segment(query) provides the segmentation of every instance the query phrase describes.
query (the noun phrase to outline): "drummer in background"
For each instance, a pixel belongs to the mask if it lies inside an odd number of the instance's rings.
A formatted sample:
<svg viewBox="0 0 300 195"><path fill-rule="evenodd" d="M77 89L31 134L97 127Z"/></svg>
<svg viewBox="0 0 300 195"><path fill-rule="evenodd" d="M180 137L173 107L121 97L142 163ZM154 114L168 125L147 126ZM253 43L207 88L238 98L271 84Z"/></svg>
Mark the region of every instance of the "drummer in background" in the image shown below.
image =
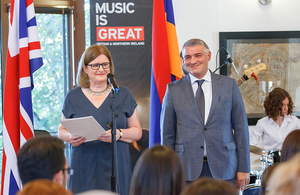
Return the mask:
<svg viewBox="0 0 300 195"><path fill-rule="evenodd" d="M291 115L293 111L294 104L288 92L281 88L274 88L265 99L264 104L265 112L267 116L259 120L258 121L256 126L251 135L250 140L250 145L256 145L259 141L262 137L262 149L267 152L273 149L282 147L282 144L286 136L292 131L300 128L300 120L295 116Z"/></svg>

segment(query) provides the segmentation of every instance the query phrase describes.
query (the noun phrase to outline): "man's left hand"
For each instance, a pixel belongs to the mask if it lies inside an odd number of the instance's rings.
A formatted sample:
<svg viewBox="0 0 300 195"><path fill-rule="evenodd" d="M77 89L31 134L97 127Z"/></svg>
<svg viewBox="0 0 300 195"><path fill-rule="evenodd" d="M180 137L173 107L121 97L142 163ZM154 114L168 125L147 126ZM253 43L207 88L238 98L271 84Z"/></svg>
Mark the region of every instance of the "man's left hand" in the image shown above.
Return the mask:
<svg viewBox="0 0 300 195"><path fill-rule="evenodd" d="M245 187L249 184L250 178L250 174L245 172L237 172L236 176L236 180L238 189L241 189L239 190L244 191Z"/></svg>

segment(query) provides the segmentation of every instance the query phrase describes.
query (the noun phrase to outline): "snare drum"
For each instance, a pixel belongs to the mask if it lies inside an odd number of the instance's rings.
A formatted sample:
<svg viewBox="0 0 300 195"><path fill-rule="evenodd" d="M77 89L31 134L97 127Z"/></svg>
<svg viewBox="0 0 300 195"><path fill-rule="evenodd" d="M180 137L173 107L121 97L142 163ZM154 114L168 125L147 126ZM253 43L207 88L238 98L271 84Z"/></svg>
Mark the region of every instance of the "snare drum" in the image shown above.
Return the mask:
<svg viewBox="0 0 300 195"><path fill-rule="evenodd" d="M266 154L268 153L263 153L260 158L260 159L262 163L262 171L264 171L268 166L273 164L273 160L271 156L272 155Z"/></svg>
<svg viewBox="0 0 300 195"><path fill-rule="evenodd" d="M260 159L262 162L262 168L263 170L269 166L270 165L274 165L272 164L278 163L280 162L281 152L281 148L276 148L271 150L266 154L265 152L260 158Z"/></svg>
<svg viewBox="0 0 300 195"><path fill-rule="evenodd" d="M268 156L272 159L273 159L273 161L272 165L276 163L279 163L280 162L281 152L281 148L276 148L274 149L273 149L268 152Z"/></svg>

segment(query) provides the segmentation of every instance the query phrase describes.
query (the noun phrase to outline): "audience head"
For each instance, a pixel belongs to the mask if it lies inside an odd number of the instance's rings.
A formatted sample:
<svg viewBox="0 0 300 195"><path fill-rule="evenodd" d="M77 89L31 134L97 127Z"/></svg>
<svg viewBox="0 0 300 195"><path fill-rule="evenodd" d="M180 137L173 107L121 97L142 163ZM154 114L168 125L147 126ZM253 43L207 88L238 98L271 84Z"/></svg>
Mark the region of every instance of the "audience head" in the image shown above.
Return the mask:
<svg viewBox="0 0 300 195"><path fill-rule="evenodd" d="M267 194L267 189L268 185L267 184L272 172L273 172L275 168L279 163L276 163L272 165L267 167L264 171L262 175L261 182L261 195L263 195Z"/></svg>
<svg viewBox="0 0 300 195"><path fill-rule="evenodd" d="M181 162L177 154L171 149L166 146L157 145L145 150L138 160L135 166L131 182L130 191L130 195L141 195L139 194L148 195L179 195L185 185L184 173L182 167Z"/></svg>
<svg viewBox="0 0 300 195"><path fill-rule="evenodd" d="M294 157L289 160L285 162L282 162L277 165L270 178L268 182L268 195L290 195L299 194L300 190L300 154L296 154Z"/></svg>
<svg viewBox="0 0 300 195"><path fill-rule="evenodd" d="M92 45L88 48L85 51L82 55L78 65L78 70L77 75L76 82L79 87L88 88L90 85L89 78L87 74L86 74L84 70L84 66L86 66L92 61L100 55L102 54L106 56L108 59L110 63L109 69L110 67L110 73L114 74L114 66L113 62L112 57L108 49L103 45L93 44L95 45Z"/></svg>
<svg viewBox="0 0 300 195"><path fill-rule="evenodd" d="M218 180L216 180L212 178L207 178L203 177L196 180L186 187L181 194L182 195L237 195L238 193L237 186L232 183L228 181Z"/></svg>
<svg viewBox="0 0 300 195"><path fill-rule="evenodd" d="M64 150L65 146L63 141L57 137L49 136L38 136L30 139L22 146L18 152L17 157L18 168L20 177L22 181L23 185L30 181L37 179L49 179L61 184L65 185L67 181L67 175L65 169L68 169L68 164L64 154Z"/></svg>
<svg viewBox="0 0 300 195"><path fill-rule="evenodd" d="M28 184L24 185L23 189L16 194L19 195L72 195L73 193L67 190L66 189L65 187L59 184L47 179L39 179L26 183Z"/></svg>
<svg viewBox="0 0 300 195"><path fill-rule="evenodd" d="M280 162L284 162L290 159L295 155L300 152L300 128L289 133L285 139L282 146L281 153L281 157Z"/></svg>
<svg viewBox="0 0 300 195"><path fill-rule="evenodd" d="M292 114L294 105L292 100L291 97L287 91L281 88L275 88L269 93L265 99L264 104L265 111L267 116L272 119L275 120L277 119L277 116L281 116L288 115ZM288 101L288 108L287 113L283 113L283 101Z"/></svg>

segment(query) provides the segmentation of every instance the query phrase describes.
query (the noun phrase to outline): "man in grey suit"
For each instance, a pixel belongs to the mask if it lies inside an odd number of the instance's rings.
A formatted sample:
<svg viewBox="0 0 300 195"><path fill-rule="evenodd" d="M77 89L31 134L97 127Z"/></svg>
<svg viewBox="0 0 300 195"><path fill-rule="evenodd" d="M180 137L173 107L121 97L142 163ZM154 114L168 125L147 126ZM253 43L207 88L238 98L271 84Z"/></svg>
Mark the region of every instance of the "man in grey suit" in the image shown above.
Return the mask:
<svg viewBox="0 0 300 195"><path fill-rule="evenodd" d="M250 161L249 136L247 119L243 101L239 89L235 80L228 77L212 73L208 68L208 63L211 58L211 53L208 46L203 40L197 39L191 39L185 43L182 50L184 62L190 72L187 76L177 81L168 84L162 107L161 116L161 129L162 139L161 143L173 149L179 156L183 165L187 182L191 182L200 177L211 177L218 179L227 180L236 183L239 189L244 190L245 186L249 183ZM202 92L202 99L198 100L198 87ZM204 80L202 85L198 84L198 80ZM200 101L203 102L202 107Z"/></svg>

